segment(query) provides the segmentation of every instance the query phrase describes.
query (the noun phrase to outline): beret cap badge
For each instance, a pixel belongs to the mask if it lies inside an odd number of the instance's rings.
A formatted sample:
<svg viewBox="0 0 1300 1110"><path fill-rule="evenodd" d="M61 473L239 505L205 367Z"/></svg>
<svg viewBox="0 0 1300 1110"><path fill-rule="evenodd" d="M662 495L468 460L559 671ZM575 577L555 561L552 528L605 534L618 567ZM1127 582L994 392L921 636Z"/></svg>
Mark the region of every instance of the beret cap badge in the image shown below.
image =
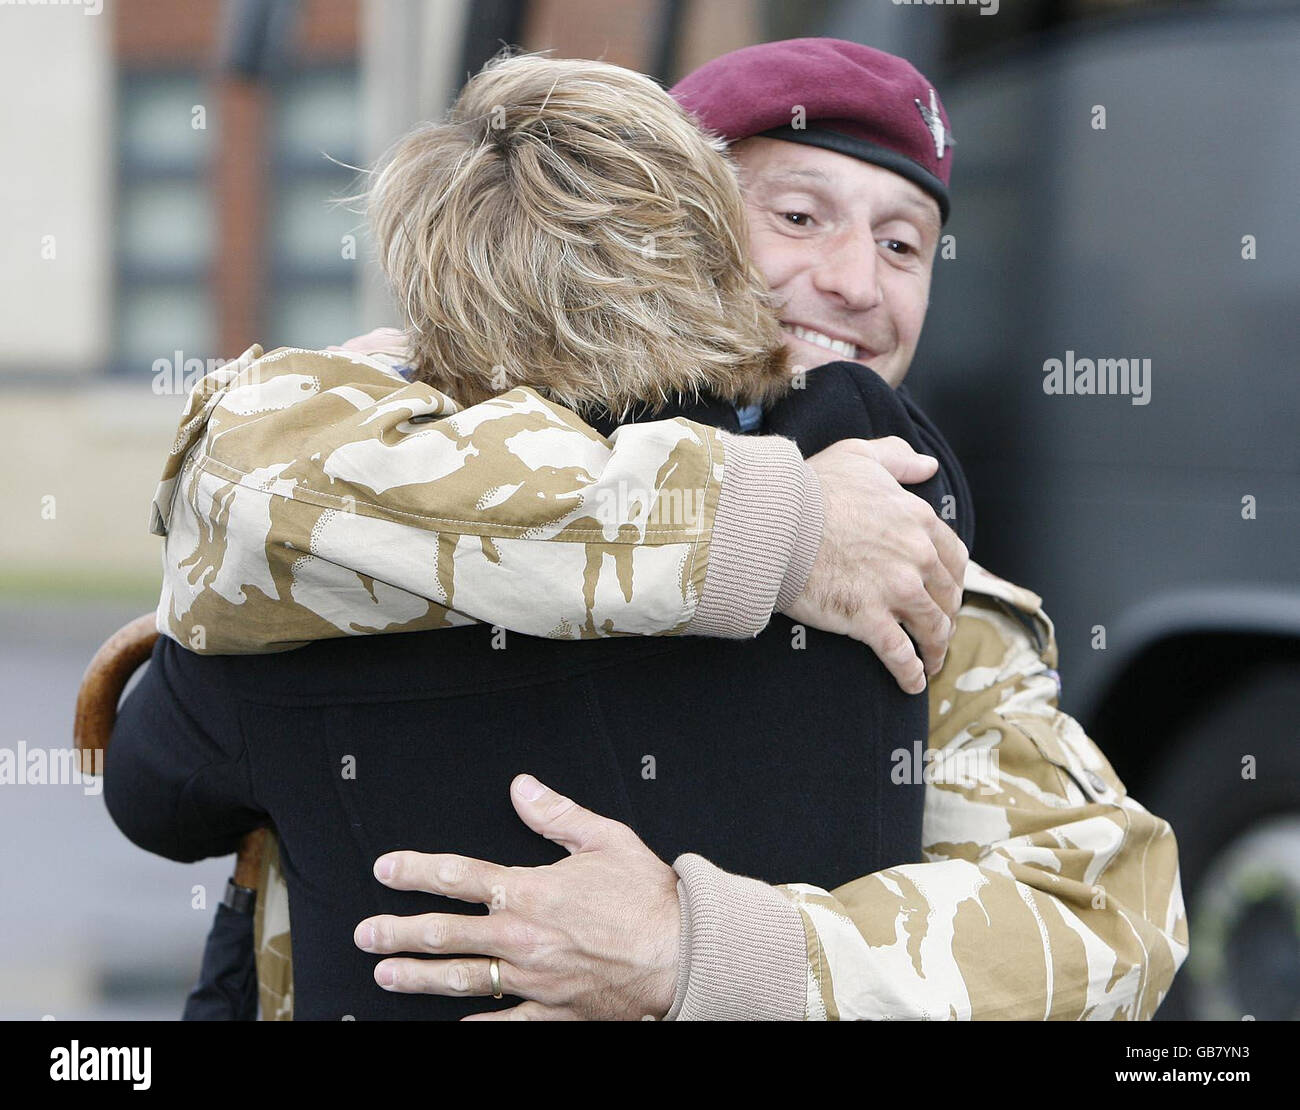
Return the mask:
<svg viewBox="0 0 1300 1110"><path fill-rule="evenodd" d="M933 139L936 151L936 156L940 159L944 158L945 148L956 145L955 141L947 131L940 113L935 90L932 87L929 91L929 105L924 105L919 98L913 100L921 115L923 120Z"/></svg>

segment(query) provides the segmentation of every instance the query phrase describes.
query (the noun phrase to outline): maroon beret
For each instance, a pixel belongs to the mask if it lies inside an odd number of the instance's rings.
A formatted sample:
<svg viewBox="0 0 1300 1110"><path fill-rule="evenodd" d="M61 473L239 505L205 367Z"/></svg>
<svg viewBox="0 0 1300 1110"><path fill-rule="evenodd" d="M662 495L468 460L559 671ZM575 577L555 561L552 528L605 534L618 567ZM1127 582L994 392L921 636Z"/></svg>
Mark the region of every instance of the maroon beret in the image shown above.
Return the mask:
<svg viewBox="0 0 1300 1110"><path fill-rule="evenodd" d="M857 43L827 38L804 38L760 44L731 52L709 62L687 75L669 91L706 128L732 143L753 136L765 136L822 147L890 169L917 185L938 201L943 222L948 219L952 139L946 114L931 83L909 63L898 57Z"/></svg>

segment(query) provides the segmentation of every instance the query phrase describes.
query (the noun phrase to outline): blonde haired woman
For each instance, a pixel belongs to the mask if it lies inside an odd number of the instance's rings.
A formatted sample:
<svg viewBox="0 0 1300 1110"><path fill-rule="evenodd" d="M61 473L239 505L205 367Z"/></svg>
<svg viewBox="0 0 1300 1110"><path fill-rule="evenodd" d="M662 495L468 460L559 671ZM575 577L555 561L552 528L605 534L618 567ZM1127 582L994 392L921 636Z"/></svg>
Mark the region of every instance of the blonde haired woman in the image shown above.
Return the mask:
<svg viewBox="0 0 1300 1110"><path fill-rule="evenodd" d="M826 886L919 857L923 784L890 782L897 752L926 739L925 700L904 694L866 646L777 619L752 642L676 637L593 639L564 644L472 626L323 640L278 656L199 656L164 638L144 679L125 704L110 752L106 794L114 819L138 843L176 859L228 852L245 831L269 821L277 831L291 902L296 1017L458 1017L484 1007L483 999L385 994L373 985L374 958L353 945L353 926L376 912L400 915L464 907L376 884L370 867L383 852L417 845L524 866L552 862L563 853L516 822L504 787L520 769L634 829L662 859L696 851L727 870L778 882L796 875ZM374 180L370 202L385 270L409 319L410 376L466 405L524 385L601 423L678 415L739 431L740 412L765 405L769 429L795 437L805 454L838 437L901 434L907 421L891 389L850 363L822 367L793 393L777 321L748 255L739 182L724 153L649 79L599 62L498 58L468 83L447 119L404 138ZM301 635L291 594L214 612L227 623L249 619L267 643ZM492 427L525 455L555 428L526 410ZM257 425L297 434L305 407L299 404ZM473 456L475 433L434 424L462 454ZM384 398L348 417L359 430L384 415ZM646 985L647 1013L662 1017L661 992ZM383 433L394 441L423 432L401 424ZM234 534L208 537L231 559ZM671 881L644 897L675 900ZM377 473L370 484L382 492L397 480Z"/></svg>
<svg viewBox="0 0 1300 1110"><path fill-rule="evenodd" d="M745 405L768 402L790 388L782 334L748 253L744 207L737 176L720 140L708 140L676 103L647 76L599 62L527 55L497 57L469 82L444 121L419 128L399 142L371 186L369 208L383 267L407 320L414 375L470 405L524 384L585 416L603 408L621 417L641 404L696 396L703 389Z"/></svg>

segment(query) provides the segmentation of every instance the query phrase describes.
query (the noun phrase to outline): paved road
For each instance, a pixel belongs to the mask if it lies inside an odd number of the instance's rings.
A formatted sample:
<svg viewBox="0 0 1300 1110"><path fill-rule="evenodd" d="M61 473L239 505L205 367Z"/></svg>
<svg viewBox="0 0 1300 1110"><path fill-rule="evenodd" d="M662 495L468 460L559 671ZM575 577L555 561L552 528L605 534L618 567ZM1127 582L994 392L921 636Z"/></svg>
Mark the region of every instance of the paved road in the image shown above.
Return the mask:
<svg viewBox="0 0 1300 1110"><path fill-rule="evenodd" d="M179 865L136 849L119 833L106 813L102 794L88 795L80 784L61 785L0 785L0 1019L28 1019L51 1015L56 1019L177 1018L195 975L207 927L231 869L232 860L209 860L197 865ZM102 639L143 609L103 603L34 603L0 599L0 749L69 747L75 694L84 666ZM195 886L205 887L207 908L193 908Z"/></svg>

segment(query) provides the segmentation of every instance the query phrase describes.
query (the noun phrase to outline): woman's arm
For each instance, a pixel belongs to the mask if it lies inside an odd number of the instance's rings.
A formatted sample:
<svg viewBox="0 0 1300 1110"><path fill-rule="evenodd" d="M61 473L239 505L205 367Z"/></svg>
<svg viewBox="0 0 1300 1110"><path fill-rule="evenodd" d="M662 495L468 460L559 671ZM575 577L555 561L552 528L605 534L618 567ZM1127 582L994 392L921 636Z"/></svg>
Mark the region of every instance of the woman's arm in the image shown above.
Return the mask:
<svg viewBox="0 0 1300 1110"><path fill-rule="evenodd" d="M139 681L122 702L105 758L104 795L109 813L123 834L141 848L181 863L233 854L246 833L269 822L253 797L249 766L238 729L234 705L212 689L202 705L186 704L174 683L176 662L183 649L161 636Z"/></svg>

